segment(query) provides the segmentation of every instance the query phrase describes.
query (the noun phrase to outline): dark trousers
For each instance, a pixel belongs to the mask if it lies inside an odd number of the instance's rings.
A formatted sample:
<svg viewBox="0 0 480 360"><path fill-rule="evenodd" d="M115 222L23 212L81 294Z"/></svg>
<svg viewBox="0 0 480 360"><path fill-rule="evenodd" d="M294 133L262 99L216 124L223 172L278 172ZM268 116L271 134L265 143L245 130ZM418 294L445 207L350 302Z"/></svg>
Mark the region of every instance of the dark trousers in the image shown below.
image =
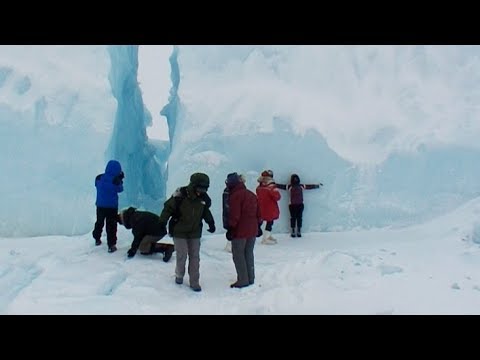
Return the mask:
<svg viewBox="0 0 480 360"><path fill-rule="evenodd" d="M274 222L275 221L267 221L266 224L265 230L268 231L272 231L273 226Z"/></svg>
<svg viewBox="0 0 480 360"><path fill-rule="evenodd" d="M252 284L254 284L255 277L254 262L254 248L256 240L254 236L253 238L239 239L234 239L231 241L232 245L232 254L233 260L237 274L237 283L242 286Z"/></svg>
<svg viewBox="0 0 480 360"><path fill-rule="evenodd" d="M291 220L291 228L294 229L296 225L297 226L299 230L302 226L302 217L304 208L304 204L298 204L296 205L290 204L289 207L291 217L290 222Z"/></svg>
<svg viewBox="0 0 480 360"><path fill-rule="evenodd" d="M104 224L106 222L107 243L109 247L116 245L117 241L117 217L118 209L114 208L107 208L97 207L96 212L97 218L94 229L92 233L94 239L100 240Z"/></svg>

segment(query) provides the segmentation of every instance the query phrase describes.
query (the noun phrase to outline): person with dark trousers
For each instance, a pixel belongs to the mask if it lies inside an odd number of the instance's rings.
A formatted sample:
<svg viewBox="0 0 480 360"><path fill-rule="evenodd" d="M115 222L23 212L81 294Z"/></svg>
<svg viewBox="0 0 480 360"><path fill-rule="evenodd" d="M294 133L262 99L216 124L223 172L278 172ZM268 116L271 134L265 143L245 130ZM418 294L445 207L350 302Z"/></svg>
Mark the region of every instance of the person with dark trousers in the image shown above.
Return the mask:
<svg viewBox="0 0 480 360"><path fill-rule="evenodd" d="M92 235L95 240L95 245L98 246L102 244L101 239L104 223L106 223L106 227L108 252L112 253L116 251L117 235L117 220L119 193L123 192L123 183L124 175L120 163L115 160L110 160L106 166L105 173L97 175L95 181L96 193L96 221Z"/></svg>
<svg viewBox="0 0 480 360"><path fill-rule="evenodd" d="M128 258L133 258L139 249L141 255L150 255L156 253L164 253L163 261L168 262L172 256L174 249L174 245L171 244L157 243L167 234L165 226L160 223L158 215L147 211L140 211L133 207L129 207L129 208L120 212L117 218L118 223L124 225L126 229L131 229L134 236L134 238L130 248L127 254Z"/></svg>
<svg viewBox="0 0 480 360"><path fill-rule="evenodd" d="M302 184L298 175L293 173L291 176L290 184L276 184L279 189L285 190L289 191L290 197L289 211L291 216L290 220L291 226L291 237L301 237L302 218L304 209L303 190L317 189L324 184Z"/></svg>
<svg viewBox="0 0 480 360"><path fill-rule="evenodd" d="M232 256L237 274L237 281L229 286L232 288L242 288L254 284L255 277L254 256L254 249L256 238L262 235L260 227L261 221L260 210L258 205L257 196L251 191L246 188L245 184L237 173L229 173L225 182L228 189L228 206L224 207L223 215L226 220L226 224L227 231L226 236L228 241L232 242Z"/></svg>
<svg viewBox="0 0 480 360"><path fill-rule="evenodd" d="M200 240L202 233L203 225L202 221L204 221L209 225L208 232L214 233L216 229L214 219L210 210L211 200L207 193L210 183L209 177L203 173L193 173L190 178L190 183L186 186L178 188L170 198L165 202L160 217L160 223L166 228L168 222L169 233L173 238L176 254L175 282L179 285L183 284L187 259L188 263L189 285L192 290L198 292L202 290L199 282L200 276Z"/></svg>
<svg viewBox="0 0 480 360"><path fill-rule="evenodd" d="M228 223L229 201L229 189L226 181L226 186L223 192L222 197L222 206L223 222L223 226L225 230L228 230ZM227 240L225 248L225 251L232 253L232 246L231 241ZM233 174L237 174L240 180L246 185L246 178L243 174L231 173ZM259 229L261 225L262 224L259 224ZM227 179L228 181L228 177L227 175Z"/></svg>

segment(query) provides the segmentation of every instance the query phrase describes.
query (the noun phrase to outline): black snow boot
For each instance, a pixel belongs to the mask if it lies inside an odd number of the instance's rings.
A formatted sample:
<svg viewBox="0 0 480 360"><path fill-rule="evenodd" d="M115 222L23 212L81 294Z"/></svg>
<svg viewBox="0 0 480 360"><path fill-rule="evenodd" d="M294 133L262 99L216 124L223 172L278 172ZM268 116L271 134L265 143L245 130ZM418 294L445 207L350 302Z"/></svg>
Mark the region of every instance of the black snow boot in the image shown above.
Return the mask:
<svg viewBox="0 0 480 360"><path fill-rule="evenodd" d="M238 282L236 282L230 285L231 288L242 288L246 287L250 285L249 283L245 284L242 284Z"/></svg>
<svg viewBox="0 0 480 360"><path fill-rule="evenodd" d="M174 251L174 246L172 245L169 246L168 245L164 252L163 262L168 262L171 258Z"/></svg>

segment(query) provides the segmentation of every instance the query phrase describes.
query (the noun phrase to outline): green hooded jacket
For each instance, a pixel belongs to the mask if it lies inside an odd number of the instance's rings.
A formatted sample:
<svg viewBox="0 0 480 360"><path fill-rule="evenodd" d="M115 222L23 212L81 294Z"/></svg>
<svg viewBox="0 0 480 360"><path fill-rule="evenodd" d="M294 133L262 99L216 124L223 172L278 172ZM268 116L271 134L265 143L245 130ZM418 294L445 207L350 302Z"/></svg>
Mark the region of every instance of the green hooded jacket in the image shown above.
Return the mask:
<svg viewBox="0 0 480 360"><path fill-rule="evenodd" d="M198 176L203 174L192 175L190 184L186 187L177 189L173 195L164 203L164 207L160 215L160 222L166 226L171 217L179 214L178 222L175 225L172 232L173 237L188 239L201 238L203 226L202 219L211 227L214 227L215 223L210 210L210 202L205 200L209 196L201 194L198 196L195 189L199 186L208 188L210 182L205 183L205 181L198 183L197 178L204 180L209 178L205 175L204 177ZM179 202L174 198L183 197L180 203L180 207L177 214L176 207Z"/></svg>

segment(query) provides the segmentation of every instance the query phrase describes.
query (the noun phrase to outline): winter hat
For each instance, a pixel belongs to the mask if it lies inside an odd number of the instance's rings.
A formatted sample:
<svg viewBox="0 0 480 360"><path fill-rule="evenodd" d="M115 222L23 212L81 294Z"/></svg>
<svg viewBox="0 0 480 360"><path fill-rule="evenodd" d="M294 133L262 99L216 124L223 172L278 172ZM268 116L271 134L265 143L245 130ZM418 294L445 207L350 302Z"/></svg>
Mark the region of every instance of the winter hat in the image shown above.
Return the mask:
<svg viewBox="0 0 480 360"><path fill-rule="evenodd" d="M201 193L206 193L208 190L210 183L209 178L206 174L202 173L195 173L191 175L190 179L190 183L196 191L197 191Z"/></svg>
<svg viewBox="0 0 480 360"><path fill-rule="evenodd" d="M132 228L131 227L129 223L130 218L132 214L136 211L136 208L134 207L130 207L128 208L122 209L117 215L117 221L118 223L123 225L128 229Z"/></svg>
<svg viewBox="0 0 480 360"><path fill-rule="evenodd" d="M274 183L273 175L273 171L271 170L264 170L261 174L261 175L257 180L260 184L267 185L273 183Z"/></svg>
<svg viewBox="0 0 480 360"><path fill-rule="evenodd" d="M240 182L241 182L240 176L235 172L227 175L227 179L225 180L225 184L230 188L235 186L236 185Z"/></svg>

